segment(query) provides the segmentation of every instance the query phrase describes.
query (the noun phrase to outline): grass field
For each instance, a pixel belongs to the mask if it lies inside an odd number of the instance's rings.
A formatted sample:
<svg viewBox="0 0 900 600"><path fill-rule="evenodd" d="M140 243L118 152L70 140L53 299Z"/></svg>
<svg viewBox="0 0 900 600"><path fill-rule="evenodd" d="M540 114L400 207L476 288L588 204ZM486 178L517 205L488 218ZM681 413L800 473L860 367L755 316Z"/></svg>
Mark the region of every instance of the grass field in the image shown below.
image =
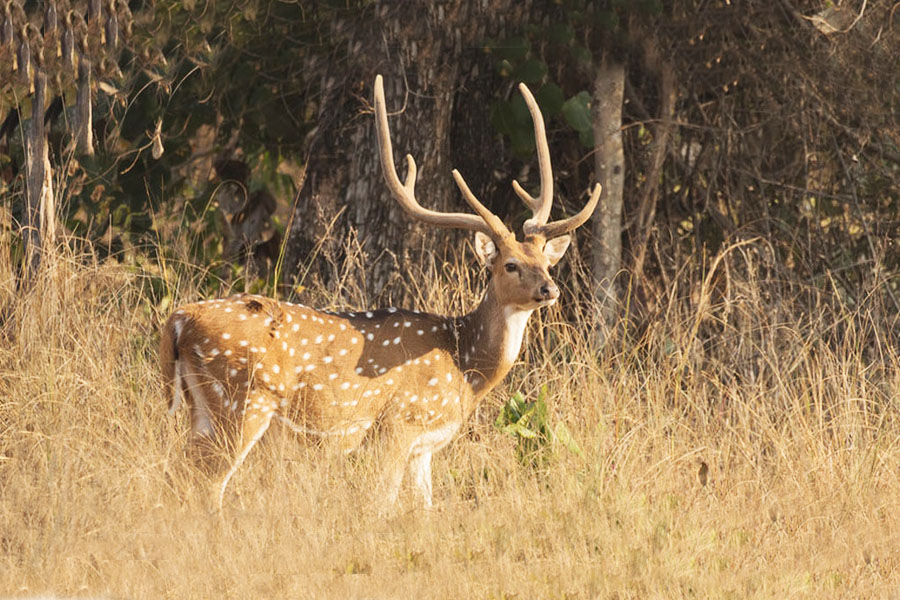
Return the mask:
<svg viewBox="0 0 900 600"><path fill-rule="evenodd" d="M900 431L895 314L878 302L882 282L873 282L868 299L855 307L820 293L773 295L771 282L758 280L745 247L730 254L710 280L672 286L667 302L646 328L622 331L602 350L577 323L588 322L592 306L582 303L568 321L557 306L533 320L520 363L455 442L435 459L435 511L424 512L407 488L396 514L382 518L371 507L377 464L367 452L348 459L299 443L290 433L273 430L231 483L221 515L208 511L208 479L184 458L185 414L168 417L158 378L156 343L161 314L146 299L146 280L124 267L59 257L28 293L16 293L9 272L0 274L0 581L0 595L135 598L881 598L900 596ZM493 426L501 405L517 390L532 401L545 384L551 429L564 425L579 446L575 452L559 440L541 443L536 455L522 456L517 439ZM478 297L462 263L457 277L425 273L415 294L418 309L462 311ZM306 300L341 308L347 296L318 292ZM197 298L188 275L174 287L177 302ZM561 302L575 308L571 292Z"/></svg>

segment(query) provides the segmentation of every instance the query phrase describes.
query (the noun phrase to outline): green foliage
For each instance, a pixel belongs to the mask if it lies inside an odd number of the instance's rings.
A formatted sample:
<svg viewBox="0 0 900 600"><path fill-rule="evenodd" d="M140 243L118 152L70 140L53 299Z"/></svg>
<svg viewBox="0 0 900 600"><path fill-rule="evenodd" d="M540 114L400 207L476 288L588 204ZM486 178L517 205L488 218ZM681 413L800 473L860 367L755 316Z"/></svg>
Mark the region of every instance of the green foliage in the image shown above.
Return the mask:
<svg viewBox="0 0 900 600"><path fill-rule="evenodd" d="M60 202L61 218L68 232L89 242L102 259L113 258L141 270L139 254L151 261L191 262L209 267L208 288L200 293L220 293L223 278L233 282L243 277L242 268L223 265L224 218L216 203L217 182L209 182L210 164L219 156L229 157L237 145L252 174L247 188L266 187L285 197L293 195L292 180L277 171L285 157L293 158L316 123L319 76L307 76L303 68L311 57L339 61L347 52L345 43L328 32L335 18L367 11L368 3L358 1L317 3L315 8L302 4L227 0L208 3L165 1L131 6L137 25L121 38L115 66L94 70L98 90L93 94L94 156L66 154L71 125L68 115L75 97L72 81L60 77L63 88L51 90L67 105L51 131L56 173L66 163L64 195ZM25 163L18 133L9 137L11 148L0 146L0 170L8 163ZM0 85L0 121L10 105L9 86ZM30 102L19 102L23 127L30 118ZM268 283L248 282L248 287L265 287ZM30 4L25 11L38 10Z"/></svg>
<svg viewBox="0 0 900 600"><path fill-rule="evenodd" d="M662 0L559 0L560 9L550 11L550 19L525 26L521 32L502 40L486 40L485 50L496 58L497 72L501 77L528 84L532 91L539 86L535 96L546 120L553 122L561 115L563 129L577 134L580 144L588 150L595 146L592 124L590 84L580 73L592 73L596 55L588 46L600 48L605 52L622 41L627 16L655 17L662 13ZM497 131L509 139L513 153L527 160L534 152L533 127L528 113L515 110L521 99L514 93L512 99L496 99L491 108L491 121ZM561 81L564 74L568 81Z"/></svg>
<svg viewBox="0 0 900 600"><path fill-rule="evenodd" d="M559 86L552 82L547 82L535 93L535 97L545 117L550 118L554 117L561 112L564 104L564 95L562 90Z"/></svg>
<svg viewBox="0 0 900 600"><path fill-rule="evenodd" d="M495 422L495 427L505 434L512 436L516 439L516 451L519 462L526 466L538 467L547 463L555 447L562 446L572 453L580 455L581 451L565 424L561 422L551 427L546 400L548 393L547 385L542 385L537 398L532 402L527 401L521 392L514 393L503 407Z"/></svg>
<svg viewBox="0 0 900 600"><path fill-rule="evenodd" d="M590 65L593 59L591 53L577 41L575 24L568 19L546 25L531 25L526 28L527 36L517 35L503 40L486 42L486 51L496 57L497 72L503 77L527 84L532 90L546 120L551 122L562 115L565 126L577 133L582 144L589 149L594 146L590 110L590 95L585 89L577 90L568 99L559 82L553 80L544 49L549 48L562 54L575 62ZM491 107L491 121L497 131L508 138L513 153L523 158L532 156L535 148L531 118L523 99L516 93L509 99L496 99Z"/></svg>

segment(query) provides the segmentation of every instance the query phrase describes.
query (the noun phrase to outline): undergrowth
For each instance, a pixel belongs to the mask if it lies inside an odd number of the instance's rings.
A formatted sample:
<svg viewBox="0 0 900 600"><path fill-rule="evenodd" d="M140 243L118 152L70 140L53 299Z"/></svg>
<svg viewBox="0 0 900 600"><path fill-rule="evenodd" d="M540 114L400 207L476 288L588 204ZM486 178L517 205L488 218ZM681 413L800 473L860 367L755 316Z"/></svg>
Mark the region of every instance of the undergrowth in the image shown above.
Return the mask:
<svg viewBox="0 0 900 600"><path fill-rule="evenodd" d="M728 249L702 279L674 283L655 313L623 320L611 331L594 326L594 306L570 285L559 305L533 317L521 361L434 465L436 510L423 512L412 493L403 497L396 515L381 518L371 504L379 464L365 453L348 458L304 445L286 431L273 430L232 481L221 515L207 509L210 479L183 457L186 415L167 416L155 358L159 324L174 305L206 295L207 273L181 262L126 266L67 251L47 260L30 287L17 289L8 267L0 279L0 593L17 596L48 594L120 598L394 597L690 598L885 597L899 585L900 479L896 313L883 304L885 281L873 281L857 306L819 289L763 279L753 245ZM475 306L481 284L464 253L449 263L427 265L404 281L415 309L459 313ZM338 286L306 281L295 299L327 308L362 307L366 293L357 286L365 257L347 251L348 262L334 265Z"/></svg>

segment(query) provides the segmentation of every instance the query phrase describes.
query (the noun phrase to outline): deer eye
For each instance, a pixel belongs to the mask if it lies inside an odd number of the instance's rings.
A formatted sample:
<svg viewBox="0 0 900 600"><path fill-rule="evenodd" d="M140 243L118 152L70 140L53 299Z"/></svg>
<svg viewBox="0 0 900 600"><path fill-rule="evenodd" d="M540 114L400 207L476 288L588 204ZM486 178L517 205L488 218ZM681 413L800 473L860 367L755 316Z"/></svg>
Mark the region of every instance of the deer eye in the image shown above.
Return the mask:
<svg viewBox="0 0 900 600"><path fill-rule="evenodd" d="M518 271L518 265L510 262L505 264L505 270L510 273L512 273Z"/></svg>

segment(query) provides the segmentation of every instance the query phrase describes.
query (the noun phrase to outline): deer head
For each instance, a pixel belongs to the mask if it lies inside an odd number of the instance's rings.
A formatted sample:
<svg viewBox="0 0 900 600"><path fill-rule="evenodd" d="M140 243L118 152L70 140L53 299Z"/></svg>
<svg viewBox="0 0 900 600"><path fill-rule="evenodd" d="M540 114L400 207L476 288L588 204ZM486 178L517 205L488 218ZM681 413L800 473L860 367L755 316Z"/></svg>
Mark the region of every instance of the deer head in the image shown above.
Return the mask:
<svg viewBox="0 0 900 600"><path fill-rule="evenodd" d="M579 213L566 219L548 223L553 200L553 175L544 121L537 102L525 84L518 85L533 119L542 188L538 197L531 196L516 180L512 185L515 192L532 211L533 215L523 225L524 240L519 242L500 219L486 208L472 192L460 173L454 169L452 175L464 198L476 214L456 213L442 213L423 208L416 199L415 188L417 169L415 160L407 153L407 179L402 183L395 167L385 104L382 77L378 75L375 82L375 101L376 125L381 163L387 184L396 199L408 214L419 221L440 227L468 229L475 232L475 248L478 259L492 272L491 287L500 305L526 311L553 304L559 296L558 288L551 279L548 269L559 261L571 242L570 232L586 222L597 206L602 188L599 184L595 186L588 202Z"/></svg>

